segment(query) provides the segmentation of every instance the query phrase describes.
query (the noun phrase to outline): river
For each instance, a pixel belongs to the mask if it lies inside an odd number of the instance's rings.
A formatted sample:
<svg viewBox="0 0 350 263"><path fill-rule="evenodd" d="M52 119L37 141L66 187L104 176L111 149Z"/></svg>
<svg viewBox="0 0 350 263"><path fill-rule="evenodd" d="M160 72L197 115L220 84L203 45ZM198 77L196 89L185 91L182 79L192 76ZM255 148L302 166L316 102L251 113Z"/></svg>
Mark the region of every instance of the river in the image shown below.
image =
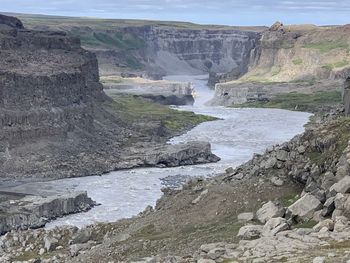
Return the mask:
<svg viewBox="0 0 350 263"><path fill-rule="evenodd" d="M207 76L167 76L167 80L189 81L193 83L197 95L195 104L192 106L180 107L179 110L190 110L200 114L204 114L219 117L217 121L202 123L184 135L171 139L170 144L195 140L209 141L212 146L212 151L222 159L219 163L169 168L146 168L112 172L106 175L58 180L46 183L46 187L59 188L63 191L70 190L82 190L87 191L89 196L100 205L87 212L67 216L53 221L46 226L50 228L61 225L74 225L80 227L99 222L111 222L123 218L135 216L149 205L154 206L156 202L162 195L161 188L167 186L178 187L192 176L213 176L229 167L234 167L250 159L254 153L262 153L268 147L288 140L304 131L304 125L312 114L300 112L295 112L276 109L239 109L205 106L205 102L211 99L214 92L206 86Z"/></svg>

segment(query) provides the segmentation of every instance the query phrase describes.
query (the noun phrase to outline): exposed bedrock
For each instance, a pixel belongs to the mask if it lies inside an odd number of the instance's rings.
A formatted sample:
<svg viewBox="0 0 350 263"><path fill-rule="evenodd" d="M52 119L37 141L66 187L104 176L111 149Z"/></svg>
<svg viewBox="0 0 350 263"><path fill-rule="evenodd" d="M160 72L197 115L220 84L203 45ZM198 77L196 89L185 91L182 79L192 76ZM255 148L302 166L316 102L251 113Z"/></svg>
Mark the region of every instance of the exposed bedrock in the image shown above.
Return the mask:
<svg viewBox="0 0 350 263"><path fill-rule="evenodd" d="M12 192L0 192L1 200L6 199L0 202L0 235L5 233L14 229L20 229L37 228L45 226L46 223L51 220L66 215L86 211L93 207L96 204L88 197L86 192L79 192L65 193L64 195L56 194L45 196Z"/></svg>

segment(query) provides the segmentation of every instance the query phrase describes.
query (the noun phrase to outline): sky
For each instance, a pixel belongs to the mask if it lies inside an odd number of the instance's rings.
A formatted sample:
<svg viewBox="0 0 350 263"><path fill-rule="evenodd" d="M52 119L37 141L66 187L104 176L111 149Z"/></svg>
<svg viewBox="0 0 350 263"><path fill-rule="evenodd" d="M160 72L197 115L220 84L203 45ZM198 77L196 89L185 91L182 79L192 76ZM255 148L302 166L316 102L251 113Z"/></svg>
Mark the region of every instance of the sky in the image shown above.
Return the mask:
<svg viewBox="0 0 350 263"><path fill-rule="evenodd" d="M176 21L186 21L204 24L243 25L271 25L276 21L280 21L286 24L312 24L325 25L346 24L350 24L350 0L237 0L0 0L0 11L7 12L71 16L90 17L132 19L142 19Z"/></svg>

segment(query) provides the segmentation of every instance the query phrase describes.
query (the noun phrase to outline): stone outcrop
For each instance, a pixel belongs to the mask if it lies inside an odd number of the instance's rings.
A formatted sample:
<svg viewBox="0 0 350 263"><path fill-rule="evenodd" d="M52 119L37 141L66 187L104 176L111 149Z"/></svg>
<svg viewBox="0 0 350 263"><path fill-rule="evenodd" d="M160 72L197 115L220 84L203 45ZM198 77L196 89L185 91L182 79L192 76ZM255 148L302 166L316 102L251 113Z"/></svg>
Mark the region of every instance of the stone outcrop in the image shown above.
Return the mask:
<svg viewBox="0 0 350 263"><path fill-rule="evenodd" d="M86 192L73 192L68 194L66 193L63 195L55 194L44 197L37 195L16 193L15 191L11 193L6 193L7 196L23 196L16 200L10 199L0 203L0 235L13 230L44 227L47 222L61 216L86 211L92 208L96 204L88 197ZM5 193L0 192L3 198Z"/></svg>

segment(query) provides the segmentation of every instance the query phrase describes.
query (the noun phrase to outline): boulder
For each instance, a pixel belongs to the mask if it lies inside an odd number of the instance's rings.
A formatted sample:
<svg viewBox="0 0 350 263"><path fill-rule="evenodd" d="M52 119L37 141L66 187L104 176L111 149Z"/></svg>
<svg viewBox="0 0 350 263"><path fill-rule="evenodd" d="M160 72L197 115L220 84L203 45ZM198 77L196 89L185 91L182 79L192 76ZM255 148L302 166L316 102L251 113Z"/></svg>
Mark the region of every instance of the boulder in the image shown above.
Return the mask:
<svg viewBox="0 0 350 263"><path fill-rule="evenodd" d="M267 159L265 163L264 164L264 168L266 169L270 169L274 167L277 163L277 159L274 157L270 157L272 158Z"/></svg>
<svg viewBox="0 0 350 263"><path fill-rule="evenodd" d="M210 192L208 191L210 190L206 189L204 190L203 190L197 198L192 201L192 205L193 203L194 205L201 201L204 197L205 196Z"/></svg>
<svg viewBox="0 0 350 263"><path fill-rule="evenodd" d="M288 223L286 219L279 217L275 218L272 218L267 221L263 228L263 232L262 233L263 236L274 236L278 233L290 229L290 225Z"/></svg>
<svg viewBox="0 0 350 263"><path fill-rule="evenodd" d="M256 218L262 223L266 223L269 219L276 217L283 217L285 213L285 208L283 207L279 204L275 204L274 202L270 201L269 202L265 204L258 210L256 214Z"/></svg>
<svg viewBox="0 0 350 263"><path fill-rule="evenodd" d="M275 186L282 186L284 183L285 182L281 179L277 177L272 177L270 181L271 181L271 183Z"/></svg>
<svg viewBox="0 0 350 263"><path fill-rule="evenodd" d="M251 221L254 219L254 213L250 212L245 212L247 213L242 213L237 216L237 219L242 222L246 222Z"/></svg>
<svg viewBox="0 0 350 263"><path fill-rule="evenodd" d="M276 156L277 160L284 161L286 161L288 158L288 152L284 150L279 150L276 152Z"/></svg>
<svg viewBox="0 0 350 263"><path fill-rule="evenodd" d="M330 219L326 219L320 222L316 225L313 228L313 229L315 232L319 232L321 229L326 228L327 228L328 231L333 231L334 229L334 221Z"/></svg>
<svg viewBox="0 0 350 263"><path fill-rule="evenodd" d="M47 252L51 252L51 251L55 250L59 243L59 241L55 238L47 236L45 236L44 239L44 248L45 248Z"/></svg>
<svg viewBox="0 0 350 263"><path fill-rule="evenodd" d="M263 230L263 226L259 225L248 225L241 227L237 236L241 239L247 240L259 238L261 235Z"/></svg>
<svg viewBox="0 0 350 263"><path fill-rule="evenodd" d="M322 204L321 203L317 198L310 194L305 194L304 196L295 202L295 203L288 207L288 209L291 213L293 216L297 216L303 219L311 219L313 216L314 212L322 208Z"/></svg>
<svg viewBox="0 0 350 263"><path fill-rule="evenodd" d="M91 240L92 236L92 230L88 228L83 228L77 232L73 238L73 240L72 244L81 244L86 243Z"/></svg>
<svg viewBox="0 0 350 263"><path fill-rule="evenodd" d="M338 182L331 186L330 191L333 192L333 191L337 193L349 193L350 191L350 176L346 176L343 178Z"/></svg>
<svg viewBox="0 0 350 263"><path fill-rule="evenodd" d="M331 215L335 209L335 201L334 203L335 197L331 197L329 198L328 198L324 204L324 205L321 215L325 217Z"/></svg>

